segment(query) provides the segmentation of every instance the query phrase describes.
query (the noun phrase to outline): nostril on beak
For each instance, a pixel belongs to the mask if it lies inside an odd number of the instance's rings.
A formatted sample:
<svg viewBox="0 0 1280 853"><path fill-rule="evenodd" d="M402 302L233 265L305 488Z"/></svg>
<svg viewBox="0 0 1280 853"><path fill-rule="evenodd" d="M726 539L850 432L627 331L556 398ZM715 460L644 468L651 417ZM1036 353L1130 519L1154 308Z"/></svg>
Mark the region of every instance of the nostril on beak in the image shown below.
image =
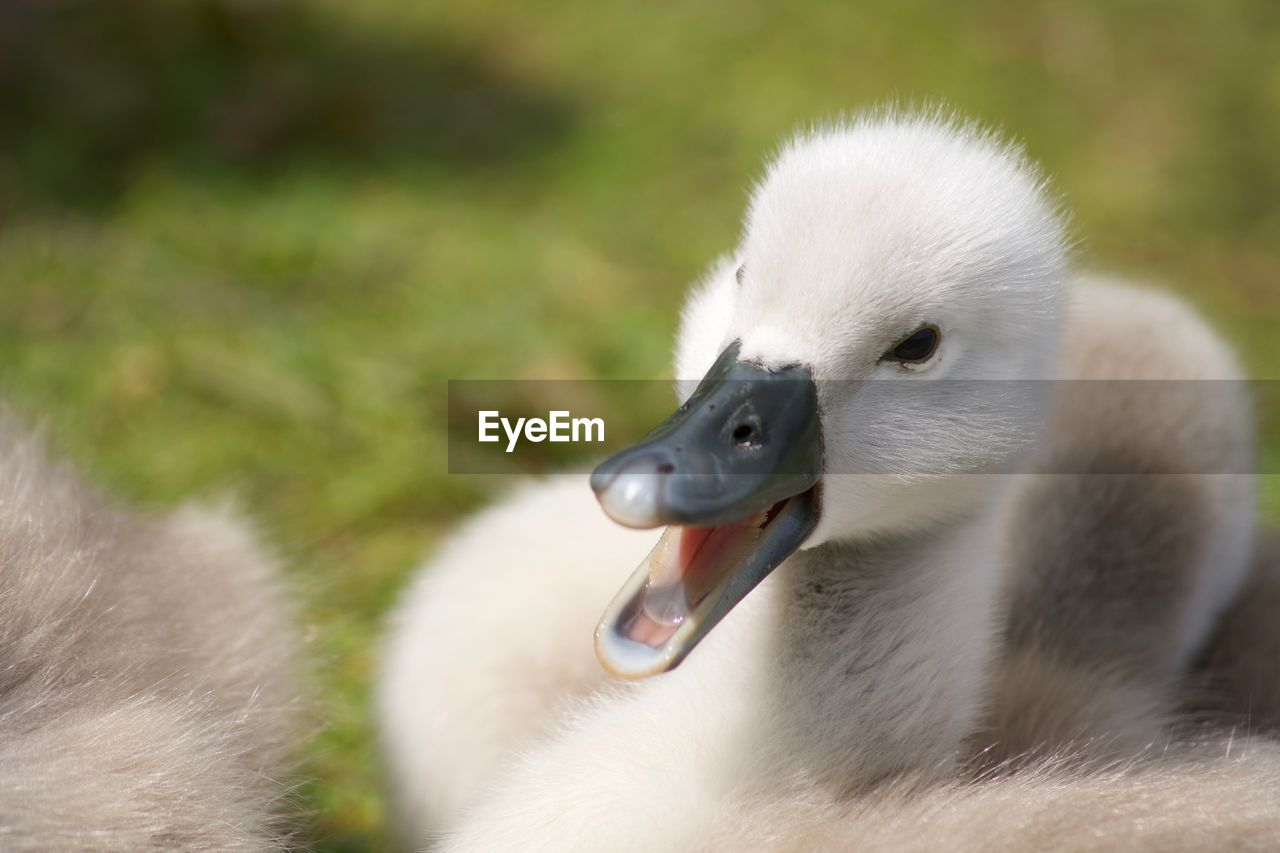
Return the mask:
<svg viewBox="0 0 1280 853"><path fill-rule="evenodd" d="M669 474L675 472L675 465L669 462L663 462L658 465L656 469L659 474Z"/></svg>

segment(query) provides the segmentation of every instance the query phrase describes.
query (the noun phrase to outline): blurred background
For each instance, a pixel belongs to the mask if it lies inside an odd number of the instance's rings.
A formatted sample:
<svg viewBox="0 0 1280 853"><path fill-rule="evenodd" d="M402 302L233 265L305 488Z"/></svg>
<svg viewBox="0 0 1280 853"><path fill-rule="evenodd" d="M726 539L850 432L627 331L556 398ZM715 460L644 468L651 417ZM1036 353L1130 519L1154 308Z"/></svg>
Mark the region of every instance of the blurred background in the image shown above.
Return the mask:
<svg viewBox="0 0 1280 853"><path fill-rule="evenodd" d="M380 620L414 565L453 522L503 485L499 479L445 475L447 378L648 378L664 376L681 291L714 255L733 246L747 186L774 145L800 122L886 101L943 101L1024 141L1075 213L1082 263L1160 282L1186 295L1228 333L1254 376L1280 379L1280 5L1270 1L818 3L456 0L418 4L373 0L0 0L0 388L102 487L148 507L232 492L278 546L304 596L307 641L317 663L324 727L305 752L302 798L315 815L307 837L323 850L376 850L388 841L367 700ZM1268 470L1280 470L1280 435L1267 435ZM1275 519L1280 501L1269 483L1264 500Z"/></svg>

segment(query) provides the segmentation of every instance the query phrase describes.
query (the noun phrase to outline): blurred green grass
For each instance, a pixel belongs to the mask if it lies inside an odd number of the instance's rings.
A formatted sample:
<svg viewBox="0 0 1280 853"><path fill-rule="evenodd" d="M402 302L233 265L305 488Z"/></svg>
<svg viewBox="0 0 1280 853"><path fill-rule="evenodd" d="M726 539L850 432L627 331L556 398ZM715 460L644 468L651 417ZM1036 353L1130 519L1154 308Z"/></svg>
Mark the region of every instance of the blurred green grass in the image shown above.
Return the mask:
<svg viewBox="0 0 1280 853"><path fill-rule="evenodd" d="M233 490L282 550L304 594L309 645L319 665L326 728L307 751L304 796L317 815L311 834L322 849L373 849L388 843L366 698L380 620L415 562L452 522L502 485L496 479L445 476L445 380L452 378L661 377L681 291L710 258L733 245L747 184L778 139L800 122L875 103L941 101L1023 139L1076 214L1083 263L1160 281L1188 296L1231 336L1254 376L1280 379L1280 6L1267 0L1242 2L938 3L584 2L301 3L276 0L11 0L0 8L0 382L6 395L105 487L150 507ZM1280 470L1280 436L1266 435L1268 470ZM1269 512L1280 515L1280 489L1267 486Z"/></svg>

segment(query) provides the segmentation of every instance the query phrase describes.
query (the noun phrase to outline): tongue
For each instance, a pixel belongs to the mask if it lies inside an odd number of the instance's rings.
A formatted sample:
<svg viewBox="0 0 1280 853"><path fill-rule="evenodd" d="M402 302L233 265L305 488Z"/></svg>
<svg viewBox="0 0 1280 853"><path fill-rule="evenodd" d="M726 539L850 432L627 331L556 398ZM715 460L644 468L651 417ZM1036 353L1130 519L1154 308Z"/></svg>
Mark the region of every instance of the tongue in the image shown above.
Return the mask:
<svg viewBox="0 0 1280 853"><path fill-rule="evenodd" d="M677 528L679 543L677 565L677 570L681 575L686 574L699 552L715 533L718 528L714 527L703 527L689 526Z"/></svg>
<svg viewBox="0 0 1280 853"><path fill-rule="evenodd" d="M664 642L718 583L734 571L758 540L763 516L759 514L717 528L669 526L650 558L650 579L643 596L641 623L652 623L637 626L647 642Z"/></svg>

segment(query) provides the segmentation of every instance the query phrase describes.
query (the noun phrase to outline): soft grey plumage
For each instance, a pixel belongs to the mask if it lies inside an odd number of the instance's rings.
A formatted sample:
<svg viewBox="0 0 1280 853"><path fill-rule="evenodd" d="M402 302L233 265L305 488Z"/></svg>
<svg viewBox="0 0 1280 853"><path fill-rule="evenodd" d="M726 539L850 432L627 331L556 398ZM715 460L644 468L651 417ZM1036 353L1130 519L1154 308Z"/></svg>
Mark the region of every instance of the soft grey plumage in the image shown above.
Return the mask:
<svg viewBox="0 0 1280 853"><path fill-rule="evenodd" d="M767 850L776 853L909 853L944 850L960 853L1113 853L1223 850L1264 852L1275 850L1280 827L1280 746L1271 740L1241 741L1234 743L1228 755L1215 748L1191 747L1153 763L1099 765L1084 773L1076 760L1049 760L1009 776L1000 776L985 783L958 782L919 789L908 779L897 780L859 801L834 801L803 784L787 795L736 804L693 849L703 853L725 850Z"/></svg>
<svg viewBox="0 0 1280 853"><path fill-rule="evenodd" d="M0 847L7 850L60 849L134 850L138 849L237 850L276 848L286 843L276 808L285 794L285 759L296 728L290 618L273 564L247 530L225 511L185 507L165 517L147 518L115 508L81 485L69 470L48 460L39 443L5 414L0 414Z"/></svg>
<svg viewBox="0 0 1280 853"><path fill-rule="evenodd" d="M1033 468L1049 475L1029 480L1014 496L1006 631L989 730L977 739L986 760L1028 759L1070 750L1080 759L1127 759L1163 745L1177 714L1177 692L1219 613L1234 599L1248 569L1254 521L1253 427L1247 391L1229 350L1183 305L1167 296L1094 281L1078 285L1070 309L1062 356L1064 368Z"/></svg>
<svg viewBox="0 0 1280 853"><path fill-rule="evenodd" d="M1280 532L1268 531L1259 538L1252 571L1236 601L1224 613L1217 631L1202 658L1190 702L1193 712L1244 731L1275 735L1280 729L1280 625L1276 622L1280 613Z"/></svg>

